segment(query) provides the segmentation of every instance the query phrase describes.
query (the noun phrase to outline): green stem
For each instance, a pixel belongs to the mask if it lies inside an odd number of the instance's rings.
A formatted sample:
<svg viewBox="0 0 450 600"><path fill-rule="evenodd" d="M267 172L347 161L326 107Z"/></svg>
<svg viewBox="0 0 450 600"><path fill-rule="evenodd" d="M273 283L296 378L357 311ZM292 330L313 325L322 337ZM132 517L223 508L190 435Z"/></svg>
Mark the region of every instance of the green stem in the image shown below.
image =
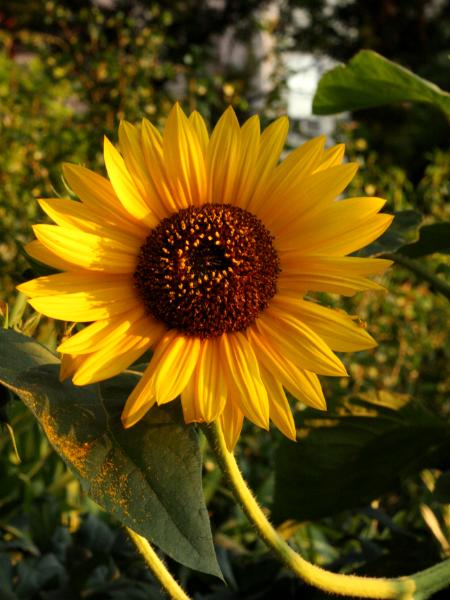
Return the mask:
<svg viewBox="0 0 450 600"><path fill-rule="evenodd" d="M408 269L422 279L430 283L435 290L443 294L446 298L450 299L450 285L446 283L443 279L431 272L419 262L401 254L393 253L384 253L381 257L394 261L395 263Z"/></svg>
<svg viewBox="0 0 450 600"><path fill-rule="evenodd" d="M216 456L219 466L229 482L237 500L263 540L274 552L285 565L307 583L330 593L357 597L406 600L426 600L431 594L450 585L450 559L428 569L410 576L392 579L387 579L338 574L327 571L308 562L299 555L281 538L265 516L244 480L234 457L227 449L222 431L218 422L203 426L203 430Z"/></svg>
<svg viewBox="0 0 450 600"><path fill-rule="evenodd" d="M126 529L129 536L144 559L147 565L166 592L169 598L176 600L191 600L167 569L164 563L158 556L148 541L148 540L141 536L131 529L127 527Z"/></svg>

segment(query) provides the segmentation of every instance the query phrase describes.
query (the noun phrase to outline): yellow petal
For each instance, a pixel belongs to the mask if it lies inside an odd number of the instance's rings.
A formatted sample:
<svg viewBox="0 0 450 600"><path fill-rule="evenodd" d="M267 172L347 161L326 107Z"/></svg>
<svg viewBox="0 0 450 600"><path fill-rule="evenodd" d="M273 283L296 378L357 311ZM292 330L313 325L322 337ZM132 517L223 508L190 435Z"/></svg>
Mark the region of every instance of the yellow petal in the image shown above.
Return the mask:
<svg viewBox="0 0 450 600"><path fill-rule="evenodd" d="M281 252L280 257L281 274L278 281L278 287L281 293L290 290L295 291L296 285L303 290L330 292L350 296L359 291L372 289L377 290L383 290L382 286L364 277L382 272L393 263L383 259L370 259L349 257L302 256L299 252Z"/></svg>
<svg viewBox="0 0 450 600"><path fill-rule="evenodd" d="M28 301L38 312L47 316L58 319L77 322L89 322L104 319L132 310L141 303L136 298L134 289L121 283L114 284L110 283L92 282L89 286L89 291L55 294L48 296L39 296Z"/></svg>
<svg viewBox="0 0 450 600"><path fill-rule="evenodd" d="M259 155L260 137L260 124L258 115L254 115L245 122L241 129L241 136L240 155L236 170L236 185L234 194L233 203L243 208L246 208L251 197L258 182L256 170L256 163Z"/></svg>
<svg viewBox="0 0 450 600"><path fill-rule="evenodd" d="M369 334L344 312L324 307L316 303L279 295L273 300L273 305L280 308L293 315L305 323L322 338L331 349L335 351L346 352L352 352L372 348L377 345L375 341Z"/></svg>
<svg viewBox="0 0 450 600"><path fill-rule="evenodd" d="M139 130L131 124L125 121L121 121L119 128L119 145L126 167L134 182L141 196L147 205L151 207L152 211L160 220L168 216L168 212L160 198L156 188L148 172L145 161L141 145L141 138Z"/></svg>
<svg viewBox="0 0 450 600"><path fill-rule="evenodd" d="M300 188L296 189L288 189L279 194L277 201L284 209L276 211L265 208L258 213L270 229L280 235L290 231L299 225L302 219L309 218L311 214L316 214L328 207L335 198L340 195L353 178L358 168L357 163L347 163L326 170L317 172L305 177Z"/></svg>
<svg viewBox="0 0 450 600"><path fill-rule="evenodd" d="M220 417L220 422L227 448L231 453L233 451L242 429L244 415L234 401L229 399L226 404L224 409Z"/></svg>
<svg viewBox="0 0 450 600"><path fill-rule="evenodd" d="M259 151L257 161L255 167L255 176L257 183L255 190L247 205L248 209L256 214L258 212L262 197L261 193L265 190L268 181L279 159L280 154L284 146L288 131L289 123L287 117L280 117L265 129L261 135Z"/></svg>
<svg viewBox="0 0 450 600"><path fill-rule="evenodd" d="M221 353L227 388L230 392L233 399L247 418L262 428L269 429L269 409L267 392L262 382L257 359L251 346L243 334L239 333L221 335Z"/></svg>
<svg viewBox="0 0 450 600"><path fill-rule="evenodd" d="M64 381L73 375L73 374L82 362L84 357L73 356L68 354L66 354L61 357L61 363L60 368L59 379L61 382Z"/></svg>
<svg viewBox="0 0 450 600"><path fill-rule="evenodd" d="M136 219L151 228L155 227L158 223L158 219L147 204L136 186L128 170L122 157L118 151L106 137L104 139L104 159L109 178L118 197L125 210Z"/></svg>
<svg viewBox="0 0 450 600"><path fill-rule="evenodd" d="M195 375L192 375L185 388L182 392L180 396L183 413L183 416L185 423L195 423L204 422L204 419L197 401L194 386Z"/></svg>
<svg viewBox="0 0 450 600"><path fill-rule="evenodd" d="M75 272L61 273L40 277L19 285L17 289L29 297L37 297L78 292L82 292L89 288L106 290L111 289L113 294L119 290L118 297L122 297L124 294L128 297L132 288L132 282L130 276L118 275L110 275L88 272L77 271Z"/></svg>
<svg viewBox="0 0 450 600"><path fill-rule="evenodd" d="M151 388L152 388L151 381L152 373L149 365L146 369L143 375L127 399L121 417L122 423L125 428L131 427L137 423L156 402L156 398Z"/></svg>
<svg viewBox="0 0 450 600"><path fill-rule="evenodd" d="M36 236L42 244L52 252L67 261L81 268L112 273L131 273L135 270L141 242L138 238L129 238L126 244L116 236L116 240L68 228L51 225L37 225L32 227Z"/></svg>
<svg viewBox="0 0 450 600"><path fill-rule="evenodd" d="M343 274L348 273L354 275L372 275L380 273L386 270L392 264L391 260L376 258L320 256L316 256L302 255L296 252L282 252L280 255L281 268L287 272L296 271L312 271Z"/></svg>
<svg viewBox="0 0 450 600"><path fill-rule="evenodd" d="M256 327L253 326L248 328L247 333L251 344L260 363L281 382L286 389L296 398L308 405L321 410L326 410L326 403L319 380L315 374L304 370L300 368L274 349L270 341L260 334Z"/></svg>
<svg viewBox="0 0 450 600"><path fill-rule="evenodd" d="M194 379L195 400L198 405L198 411L201 416L203 421L208 422L215 420L222 411L226 401L227 391L224 374L223 374L220 362L220 342L215 338L211 338L203 341Z"/></svg>
<svg viewBox="0 0 450 600"><path fill-rule="evenodd" d="M206 197L206 174L204 157L199 140L185 114L177 103L170 112L164 129L163 146L164 158L166 169L171 185L178 192L177 204L181 207L204 204Z"/></svg>
<svg viewBox="0 0 450 600"><path fill-rule="evenodd" d="M345 149L345 144L338 144L331 148L330 148L323 153L320 163L316 170L317 171L328 169L334 166L340 165L344 157Z"/></svg>
<svg viewBox="0 0 450 600"><path fill-rule="evenodd" d="M116 347L112 346L107 349L106 348L88 355L80 355L85 357L75 372L72 380L75 386L82 386L106 380L115 376L121 373L126 369L151 347L151 343L144 339L138 340L130 340L126 338Z"/></svg>
<svg viewBox="0 0 450 600"><path fill-rule="evenodd" d="M206 156L207 147L209 142L209 136L207 128L204 120L198 111L193 111L189 117L189 121L191 125L193 131L196 135L201 149L204 156Z"/></svg>
<svg viewBox="0 0 450 600"><path fill-rule="evenodd" d="M268 211L274 210L278 212L280 210L279 197L283 197L287 194L292 192L298 190L306 176L310 175L318 164L323 152L323 148L325 141L325 137L321 136L313 139L305 143L289 154L273 171L266 186L260 190L260 197L254 199L254 206L257 207L257 211L263 215Z"/></svg>
<svg viewBox="0 0 450 600"><path fill-rule="evenodd" d="M32 258L42 263L59 270L69 270L76 268L73 264L61 258L49 250L38 240L34 240L25 245L24 249Z"/></svg>
<svg viewBox="0 0 450 600"><path fill-rule="evenodd" d="M132 236L129 232L120 231L117 226L113 226L105 224L105 220L101 218L80 202L70 200L61 198L53 199L42 199L38 201L44 212L57 224L66 227L92 233L110 238L131 246L136 246L136 239L139 239L141 244L148 233L138 229Z"/></svg>
<svg viewBox="0 0 450 600"><path fill-rule="evenodd" d="M43 211L57 224L83 230L81 231L95 232L101 224L96 214L91 211L83 203L63 198L51 198L49 199L38 199L38 202Z"/></svg>
<svg viewBox="0 0 450 600"><path fill-rule="evenodd" d="M57 349L60 353L79 354L86 354L94 352L100 349L106 344L116 339L120 339L130 328L132 324L140 319L144 315L145 309L140 305L124 314L107 319L97 321L79 331L61 343Z"/></svg>
<svg viewBox="0 0 450 600"><path fill-rule="evenodd" d="M64 176L68 184L75 194L79 197L83 204L87 207L106 223L113 224L117 227L126 231L139 234L147 231L145 226L128 213L119 201L110 181L94 172L79 165L64 163L63 168Z"/></svg>
<svg viewBox="0 0 450 600"><path fill-rule="evenodd" d="M336 228L334 235L329 237L320 247L315 243L314 252L331 255L342 256L356 251L368 245L381 236L389 227L394 219L394 215L384 214L377 214L369 220L363 223L343 223L340 228ZM340 230L343 235L338 235ZM352 229L349 225L353 225Z"/></svg>
<svg viewBox="0 0 450 600"><path fill-rule="evenodd" d="M318 410L327 410L326 402L318 376L313 372L306 370L300 370L299 376L297 382L301 392L295 397L307 405Z"/></svg>
<svg viewBox="0 0 450 600"><path fill-rule="evenodd" d="M208 186L207 201L214 203L224 203L235 204L235 189L237 168L240 155L240 131L239 124L233 110L230 106L220 118L213 131L208 145L206 159L206 164L208 180Z"/></svg>
<svg viewBox="0 0 450 600"><path fill-rule="evenodd" d="M277 352L293 363L299 365L304 369L326 375L342 376L347 374L344 366L338 358L321 338L305 324L283 311L271 306L257 319L256 326L260 334L264 336Z"/></svg>
<svg viewBox="0 0 450 600"><path fill-rule="evenodd" d="M105 339L102 347L88 355L74 374L73 381L74 385L85 385L111 378L125 370L157 342L163 332L163 326L155 326L154 320L145 316L130 324L126 332L119 337L110 335L110 339Z"/></svg>
<svg viewBox="0 0 450 600"><path fill-rule="evenodd" d="M176 330L169 330L162 338L156 347L150 365L150 371L152 374L152 390L155 393L158 404L163 404L171 401L177 397L185 388L190 379L197 364L201 344L200 339L193 337L188 337L181 335Z"/></svg>
<svg viewBox="0 0 450 600"><path fill-rule="evenodd" d="M279 292L282 294L295 292L302 295L308 292L324 292L337 294L349 297L360 291L382 291L386 288L371 280L362 277L331 274L325 274L309 273L303 275L279 278L278 286Z"/></svg>
<svg viewBox="0 0 450 600"><path fill-rule="evenodd" d="M289 233L285 232L277 238L277 246L281 249L295 249L311 254L333 254L342 250L342 254L347 254L371 242L379 229L378 219L382 219L382 225L387 227L384 220L385 216L391 221L392 217L387 215L376 215L385 204L385 200L373 197L353 198L334 202L319 213L310 215L299 221L296 227Z"/></svg>
<svg viewBox="0 0 450 600"><path fill-rule="evenodd" d="M185 389L182 393L181 398L185 422L211 422L217 418L224 408L227 396L227 391L224 377L220 365L220 351L219 344L217 339L212 338L202 341L197 367Z"/></svg>
<svg viewBox="0 0 450 600"><path fill-rule="evenodd" d="M261 376L268 393L269 403L269 410L270 418L278 429L287 437L296 442L296 429L292 413L287 399L281 383L268 371L263 367L261 367Z"/></svg>
<svg viewBox="0 0 450 600"><path fill-rule="evenodd" d="M153 184L166 208L169 214L176 212L179 208L174 198L169 180L166 171L163 153L163 144L162 137L158 129L147 120L143 119L141 127L141 144L146 167Z"/></svg>

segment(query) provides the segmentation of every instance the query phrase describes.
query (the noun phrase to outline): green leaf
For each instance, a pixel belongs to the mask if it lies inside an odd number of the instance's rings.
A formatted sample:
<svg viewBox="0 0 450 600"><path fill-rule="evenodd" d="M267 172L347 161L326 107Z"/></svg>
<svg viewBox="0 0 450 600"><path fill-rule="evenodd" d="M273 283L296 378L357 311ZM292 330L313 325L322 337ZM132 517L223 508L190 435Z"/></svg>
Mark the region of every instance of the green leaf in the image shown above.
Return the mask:
<svg viewBox="0 0 450 600"><path fill-rule="evenodd" d="M409 242L417 240L418 234L418 226L420 225L422 217L419 212L412 210L406 210L395 213L395 217L389 229L379 238L371 244L356 253L359 256L374 256L389 252L394 252Z"/></svg>
<svg viewBox="0 0 450 600"><path fill-rule="evenodd" d="M450 431L439 419L426 411L420 404L408 401L403 395L389 403L385 394L377 402L370 398L359 399L339 408L344 414L333 413L308 421L314 411L304 411L297 444L285 440L281 442L276 454L275 490L272 516L277 523L291 518L300 521L330 516L344 510L365 506L380 495L396 488L404 477L436 462L442 445L448 442Z"/></svg>
<svg viewBox="0 0 450 600"><path fill-rule="evenodd" d="M401 254L412 258L416 258L436 253L450 254L450 222L442 222L423 226L419 231L419 239L415 242L401 247L397 250Z"/></svg>
<svg viewBox="0 0 450 600"><path fill-rule="evenodd" d="M52 352L31 338L25 336L11 329L7 330L0 330L0 378L9 387L20 384L21 374L31 369L43 365L59 365L60 361Z"/></svg>
<svg viewBox="0 0 450 600"><path fill-rule="evenodd" d="M147 538L175 560L191 568L221 577L214 551L208 516L202 492L201 458L194 428L185 425L178 406L154 408L133 428L125 430L120 422L120 414L126 398L139 379L138 373L127 373L101 384L81 388L58 381L59 361L51 352L33 340L11 330L1 330L0 335L0 382L17 394L35 415L53 446L80 481L87 494L125 525Z"/></svg>
<svg viewBox="0 0 450 600"><path fill-rule="evenodd" d="M421 102L430 103L441 109L445 114L450 115L450 95L431 82L419 77L410 71L370 50L362 50L352 58L347 66L339 66L324 74L319 83L313 102L313 113L320 115L324 115L369 108L402 102Z"/></svg>

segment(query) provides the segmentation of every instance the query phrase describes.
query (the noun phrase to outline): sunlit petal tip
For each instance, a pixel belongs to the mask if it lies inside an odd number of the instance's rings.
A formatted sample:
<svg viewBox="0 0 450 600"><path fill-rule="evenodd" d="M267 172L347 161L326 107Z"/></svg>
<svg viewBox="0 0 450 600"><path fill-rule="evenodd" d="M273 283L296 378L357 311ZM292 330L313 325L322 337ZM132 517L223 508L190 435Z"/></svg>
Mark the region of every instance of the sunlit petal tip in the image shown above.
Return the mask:
<svg viewBox="0 0 450 600"><path fill-rule="evenodd" d="M166 123L170 120L174 119L178 120L183 119L187 119L186 115L180 103L180 102L177 101L173 106L168 115L168 117Z"/></svg>
<svg viewBox="0 0 450 600"><path fill-rule="evenodd" d="M198 111L193 111L189 116L189 122L191 125L193 131L196 135L202 152L205 157L209 141L209 134L207 126L203 118Z"/></svg>
<svg viewBox="0 0 450 600"><path fill-rule="evenodd" d="M327 404L325 399L324 398L323 403L314 405L314 409L324 412L327 410Z"/></svg>
<svg viewBox="0 0 450 600"><path fill-rule="evenodd" d="M332 166L339 165L342 161L344 157L345 151L345 143L339 143L325 150L323 156L323 162L321 166L323 168L331 167Z"/></svg>
<svg viewBox="0 0 450 600"><path fill-rule="evenodd" d="M129 136L133 134L136 130L136 127L130 122L123 119L119 122L118 134L119 132L119 143L123 136Z"/></svg>
<svg viewBox="0 0 450 600"><path fill-rule="evenodd" d="M353 178L356 174L360 168L362 166L357 162L350 162L346 164L348 164L352 171L352 175L351 178Z"/></svg>
<svg viewBox="0 0 450 600"><path fill-rule="evenodd" d="M62 168L64 177L67 178L67 174L73 172L74 168L76 168L77 165L73 163L68 162L64 162L63 164L62 162Z"/></svg>
<svg viewBox="0 0 450 600"><path fill-rule="evenodd" d="M107 158L111 158L109 159L112 160L114 156L118 151L115 146L109 139L105 134L103 137L103 152L106 163Z"/></svg>
<svg viewBox="0 0 450 600"><path fill-rule="evenodd" d="M207 133L208 130L207 125L201 114L196 110L195 110L190 113L190 114L188 118L189 122L190 122L196 127L201 127L203 131Z"/></svg>
<svg viewBox="0 0 450 600"><path fill-rule="evenodd" d="M77 386L82 386L90 384L95 382L85 375L75 373L72 379L72 383Z"/></svg>
<svg viewBox="0 0 450 600"><path fill-rule="evenodd" d="M259 132L260 130L260 119L259 115L255 114L248 118L241 127L241 130L250 128L255 127Z"/></svg>
<svg viewBox="0 0 450 600"><path fill-rule="evenodd" d="M126 412L124 410L121 415L121 422L124 428L127 429L131 428L137 421L133 419L130 415L124 413Z"/></svg>
<svg viewBox="0 0 450 600"><path fill-rule="evenodd" d="M220 118L216 126L220 124L218 123L223 123L223 125L226 125L236 127L240 129L239 123L234 109L231 105L229 105Z"/></svg>
<svg viewBox="0 0 450 600"><path fill-rule="evenodd" d="M61 358L61 362L59 376L59 380L62 382L73 376L74 374L82 363L84 358L83 356L75 356L68 354L63 354Z"/></svg>
<svg viewBox="0 0 450 600"><path fill-rule="evenodd" d="M28 297L31 297L32 293L32 288L30 284L31 282L29 281L24 283L23 283L16 286L16 290Z"/></svg>
<svg viewBox="0 0 450 600"><path fill-rule="evenodd" d="M282 430L279 426L277 427L283 434L283 435L293 442L297 442L297 432L295 427L295 423L293 427L286 424Z"/></svg>
<svg viewBox="0 0 450 600"><path fill-rule="evenodd" d="M289 129L289 118L286 116L281 116L276 119L273 123L267 127L265 131L267 131L271 128L278 131L277 132L281 139L286 137Z"/></svg>
<svg viewBox="0 0 450 600"><path fill-rule="evenodd" d="M365 350L370 350L374 348L378 347L378 342L371 336L366 331L367 339L365 346L362 348L360 349Z"/></svg>
<svg viewBox="0 0 450 600"><path fill-rule="evenodd" d="M279 117L271 124L273 125L277 125L281 128L283 128L287 129L289 126L289 118L285 115ZM319 138L323 138L325 142L325 136L318 136Z"/></svg>
<svg viewBox="0 0 450 600"><path fill-rule="evenodd" d="M223 432L227 449L232 453L238 440L242 428L244 416L243 414L236 404L229 398L219 418Z"/></svg>
<svg viewBox="0 0 450 600"><path fill-rule="evenodd" d="M148 399L141 404L136 404L136 406L130 406L128 409L126 405L121 415L121 421L124 428L128 429L136 425L155 404L154 398L150 398L152 399Z"/></svg>
<svg viewBox="0 0 450 600"><path fill-rule="evenodd" d="M139 422L143 415L144 416L147 411L143 412L142 410L143 414L141 417L140 413L127 413L126 415L125 410L124 410L121 415L121 422L124 428L128 429L132 427ZM147 410L148 410L152 407L150 406L149 406Z"/></svg>
<svg viewBox="0 0 450 600"><path fill-rule="evenodd" d="M385 259L383 258L378 260L383 261L384 265L382 265L379 272L381 273L385 270L391 267L394 263L394 261L390 259Z"/></svg>
<svg viewBox="0 0 450 600"><path fill-rule="evenodd" d="M278 161L279 155L283 148L289 129L289 120L287 116L283 116L278 118L267 126L262 133L261 140L261 147L260 152L264 152L264 146L273 154L272 160ZM266 158L270 160L269 156Z"/></svg>

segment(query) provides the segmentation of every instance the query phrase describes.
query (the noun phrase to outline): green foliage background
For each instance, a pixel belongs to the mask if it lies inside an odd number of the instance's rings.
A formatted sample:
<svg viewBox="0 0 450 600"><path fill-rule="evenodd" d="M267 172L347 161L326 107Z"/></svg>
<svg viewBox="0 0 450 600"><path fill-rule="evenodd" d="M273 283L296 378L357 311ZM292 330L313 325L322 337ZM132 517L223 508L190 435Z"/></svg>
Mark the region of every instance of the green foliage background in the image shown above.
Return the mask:
<svg viewBox="0 0 450 600"><path fill-rule="evenodd" d="M287 1L277 21L261 17L264 2L226 2L222 8L195 2L143 3L119 2L114 9L100 8L88 2L6 2L0 8L0 306L10 325L54 350L64 326L34 314L13 289L16 283L39 273L21 252L21 245L32 238L31 224L42 219L35 199L66 193L61 177L61 162L73 161L102 172L102 134L115 139L119 119L136 122L145 115L161 127L172 101L179 98L187 110L198 109L212 123L230 102L242 118L252 113L259 96L251 77L254 63L218 69L214 37L231 25L241 40L262 30L270 31L275 42L272 90L261 100L264 123L283 111L282 92L287 82L280 55L287 48L298 48L347 60L363 46L376 49L449 89L442 65L447 13L424 15L421 3L393 2L398 12L383 17L389 31L403 14L414 24L424 20L420 52L380 32L379 18L362 22L361 2L339 4L331 16L320 2ZM387 575L407 574L432 564L450 552L449 419L449 383L448 301L431 280L396 264L382 279L387 293L365 293L345 301L328 296L325 301L358 316L379 342L377 350L344 357L352 378L323 380L331 411L323 416L311 411L297 412L300 440L295 446L272 430L269 434L247 426L237 452L245 475L285 536L310 560L335 570ZM26 407L1 386L2 418L13 426L18 455L5 424L0 439L0 598L11 599L57 598L133 599L162 597L118 525L99 510L52 448ZM449 120L434 106L405 104L358 112L341 121L335 138L347 144L347 156L362 166L346 195L377 195L387 198L387 211L399 213L393 235L375 253L392 252L418 239L417 225L431 226L449 221ZM322 594L294 581L269 555L232 501L202 438L204 492L213 527L218 559L227 584L169 561L181 582L198 598L322 598ZM449 276L448 246L441 242L439 254L430 249L417 257L422 267L444 282ZM291 17L298 8L311 17L309 30ZM338 23L357 28L357 37L344 34Z"/></svg>

